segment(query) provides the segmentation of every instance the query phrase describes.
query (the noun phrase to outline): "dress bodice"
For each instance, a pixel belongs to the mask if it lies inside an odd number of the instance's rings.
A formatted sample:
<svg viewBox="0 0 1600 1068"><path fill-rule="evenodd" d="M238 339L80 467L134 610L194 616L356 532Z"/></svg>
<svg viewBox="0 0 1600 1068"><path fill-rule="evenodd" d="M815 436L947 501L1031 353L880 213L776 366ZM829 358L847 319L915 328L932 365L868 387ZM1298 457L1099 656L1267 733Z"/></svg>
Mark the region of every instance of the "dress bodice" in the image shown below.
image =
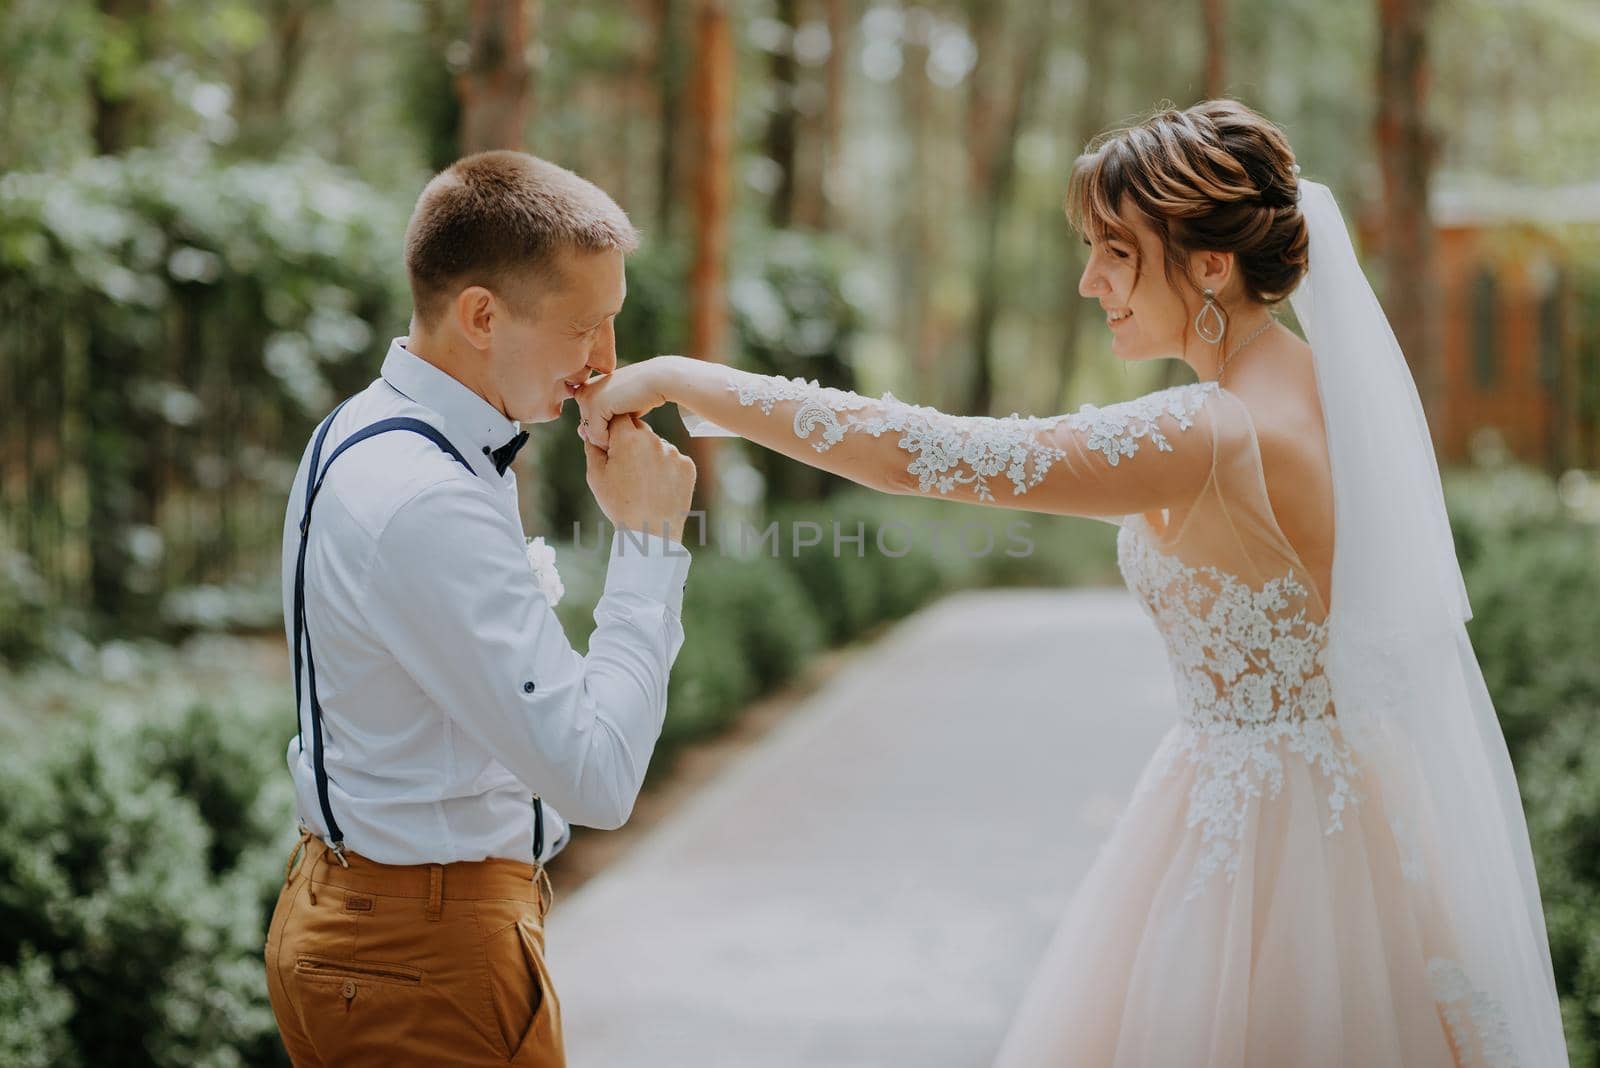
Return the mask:
<svg viewBox="0 0 1600 1068"><path fill-rule="evenodd" d="M1317 598L1293 568L1254 586L1213 564L1192 565L1158 547L1148 520L1134 515L1121 526L1117 541L1119 570L1161 632L1184 718L1196 726L1221 721L1245 726L1280 720L1302 721L1332 715L1330 686L1324 670L1327 647L1327 621L1319 618Z"/></svg>
<svg viewBox="0 0 1600 1068"><path fill-rule="evenodd" d="M1128 586L1140 600L1162 636L1179 702L1180 722L1154 761L1161 777L1185 765L1193 772L1187 823L1201 830L1203 846L1189 879L1185 900L1197 899L1220 871L1230 883L1238 872L1252 799L1279 796L1291 763L1303 763L1320 783L1320 822L1328 835L1343 829L1345 813L1359 802L1357 761L1339 729L1327 673L1328 623L1319 598L1289 549L1282 569L1252 581L1214 563L1189 563L1165 544L1146 516L1128 516L1118 532L1118 564ZM1189 515L1180 524L1185 535L1206 524L1203 517ZM1260 546L1245 559L1261 560Z"/></svg>

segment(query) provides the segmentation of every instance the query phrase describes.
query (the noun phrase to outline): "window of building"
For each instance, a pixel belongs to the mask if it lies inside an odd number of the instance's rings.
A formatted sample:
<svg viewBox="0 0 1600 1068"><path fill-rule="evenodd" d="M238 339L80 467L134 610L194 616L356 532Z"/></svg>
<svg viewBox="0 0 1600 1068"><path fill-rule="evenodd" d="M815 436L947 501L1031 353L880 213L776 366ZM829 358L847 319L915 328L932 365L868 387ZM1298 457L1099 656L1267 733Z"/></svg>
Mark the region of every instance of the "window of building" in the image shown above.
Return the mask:
<svg viewBox="0 0 1600 1068"><path fill-rule="evenodd" d="M1480 389L1493 387L1498 374L1499 352L1499 333L1498 282L1492 267L1485 266L1478 269L1470 287L1472 333L1470 340L1474 378Z"/></svg>
<svg viewBox="0 0 1600 1068"><path fill-rule="evenodd" d="M1564 279L1558 270L1540 298L1538 312L1538 371L1540 384L1547 388L1554 388L1560 383L1563 335Z"/></svg>

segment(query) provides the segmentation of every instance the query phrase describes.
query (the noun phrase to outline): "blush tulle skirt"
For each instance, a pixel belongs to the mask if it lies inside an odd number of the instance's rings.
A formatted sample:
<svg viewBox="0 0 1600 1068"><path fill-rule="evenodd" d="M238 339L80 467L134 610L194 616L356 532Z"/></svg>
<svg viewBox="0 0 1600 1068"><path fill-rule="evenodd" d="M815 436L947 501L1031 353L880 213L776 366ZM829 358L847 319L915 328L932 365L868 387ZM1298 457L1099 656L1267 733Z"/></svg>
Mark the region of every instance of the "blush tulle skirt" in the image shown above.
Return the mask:
<svg viewBox="0 0 1600 1068"><path fill-rule="evenodd" d="M1497 1063L1495 1007L1476 995L1452 957L1452 937L1431 909L1425 831L1411 815L1386 809L1384 784L1403 769L1357 765L1333 729L1310 741L1292 732L1274 737L1207 734L1180 722L1165 735L1121 817L1072 900L1003 1042L996 1068L1438 1068Z"/></svg>

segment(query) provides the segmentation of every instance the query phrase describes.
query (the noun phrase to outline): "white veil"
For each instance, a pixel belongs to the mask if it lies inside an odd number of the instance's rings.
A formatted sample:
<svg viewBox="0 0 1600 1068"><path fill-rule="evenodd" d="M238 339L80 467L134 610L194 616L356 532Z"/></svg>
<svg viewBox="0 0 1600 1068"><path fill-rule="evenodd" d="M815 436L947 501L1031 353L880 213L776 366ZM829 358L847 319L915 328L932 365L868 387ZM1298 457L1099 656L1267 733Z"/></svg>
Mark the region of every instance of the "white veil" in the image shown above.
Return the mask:
<svg viewBox="0 0 1600 1068"><path fill-rule="evenodd" d="M1336 533L1329 629L1328 671L1341 730L1379 780L1410 877L1429 887L1428 922L1441 941L1428 971L1453 1032L1468 1030L1484 1064L1543 1068L1568 1064L1539 892L1522 808L1506 745L1464 624L1472 616L1451 535L1432 442L1409 367L1358 261L1336 202L1326 185L1301 180L1300 205L1308 224L1310 268L1290 300L1312 349L1332 471Z"/></svg>

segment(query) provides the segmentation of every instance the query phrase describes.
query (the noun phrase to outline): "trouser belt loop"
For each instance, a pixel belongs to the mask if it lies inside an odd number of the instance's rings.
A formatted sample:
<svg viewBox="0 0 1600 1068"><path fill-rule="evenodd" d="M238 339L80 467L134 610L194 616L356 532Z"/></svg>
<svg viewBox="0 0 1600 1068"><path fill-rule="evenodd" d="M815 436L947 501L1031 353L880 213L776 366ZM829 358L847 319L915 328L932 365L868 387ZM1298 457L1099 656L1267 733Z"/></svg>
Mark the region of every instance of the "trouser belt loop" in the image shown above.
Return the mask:
<svg viewBox="0 0 1600 1068"><path fill-rule="evenodd" d="M442 911L442 888L444 868L442 864L435 863L429 865L429 874L430 878L429 895L425 912L426 918L430 921L437 921L441 919Z"/></svg>
<svg viewBox="0 0 1600 1068"><path fill-rule="evenodd" d="M536 886L536 895L538 900L540 923L542 924L547 916L553 903L554 894L552 884L546 869L542 864L535 862L535 870L534 879Z"/></svg>
<svg viewBox="0 0 1600 1068"><path fill-rule="evenodd" d="M298 863L303 861L307 851L308 844L312 837L311 833L302 822L298 840L292 851L286 864L284 882L285 888L291 882Z"/></svg>
<svg viewBox="0 0 1600 1068"><path fill-rule="evenodd" d="M315 887L315 879L317 867L325 861L328 852L324 843L324 848L319 850L311 868L308 873L307 884L307 891L309 903L313 905L317 905L317 899Z"/></svg>

